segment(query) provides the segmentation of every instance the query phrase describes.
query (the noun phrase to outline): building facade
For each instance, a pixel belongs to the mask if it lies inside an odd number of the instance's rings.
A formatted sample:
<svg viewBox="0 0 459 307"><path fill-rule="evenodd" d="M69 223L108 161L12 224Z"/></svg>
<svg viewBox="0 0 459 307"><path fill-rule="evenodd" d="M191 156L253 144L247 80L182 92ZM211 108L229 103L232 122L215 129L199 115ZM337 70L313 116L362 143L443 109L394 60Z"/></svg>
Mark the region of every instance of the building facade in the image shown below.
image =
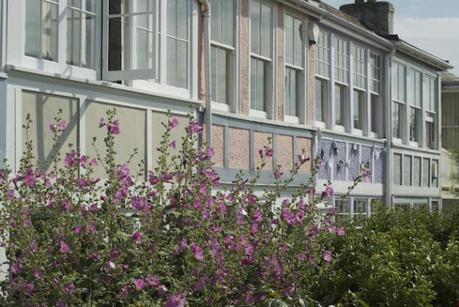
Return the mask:
<svg viewBox="0 0 459 307"><path fill-rule="evenodd" d="M259 163L258 149L272 140L273 161L261 175L260 190L274 182L272 171L278 164L285 174L292 170L299 154L322 158L317 177L312 179L313 165L309 161L301 170L291 187L310 181L311 198L321 193L328 180L332 181L337 194L331 201L341 215L369 215L373 201L381 201L389 205L427 206L433 209L441 207L438 173L440 158L440 72L451 67L447 63L401 40L392 31L393 7L385 2L361 1L336 9L316 0L73 0L1 0L0 115L0 158L5 157L13 168L17 168L26 138L34 140L35 155L44 167L53 154L47 125L60 108L69 127L62 141L64 149L70 143L84 154L94 155L91 137L98 136L97 123L107 109L116 106L120 120L125 124L118 149L121 159L127 159L135 147L140 152L130 163L135 170L140 163L145 171L155 168L156 149L162 133L161 124L169 110L185 122L184 116L190 112L202 119L206 131L204 140L215 148L214 162L224 184L230 184L239 169L251 176ZM340 198L363 169L371 173L345 198ZM28 113L34 119L28 136L22 127Z"/></svg>

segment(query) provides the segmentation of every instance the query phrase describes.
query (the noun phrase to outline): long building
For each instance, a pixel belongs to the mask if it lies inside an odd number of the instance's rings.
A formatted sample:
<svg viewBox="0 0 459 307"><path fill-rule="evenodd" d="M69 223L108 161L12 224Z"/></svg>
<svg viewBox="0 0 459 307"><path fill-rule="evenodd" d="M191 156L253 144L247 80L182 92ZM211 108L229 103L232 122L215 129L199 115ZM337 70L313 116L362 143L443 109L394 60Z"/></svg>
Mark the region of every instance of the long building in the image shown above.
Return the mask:
<svg viewBox="0 0 459 307"><path fill-rule="evenodd" d="M304 152L311 157L319 155L322 161L318 176L311 182L311 198L321 193L327 181L331 179L337 194L331 201L341 215L370 215L372 202L381 201L389 206L441 208L441 195L438 178L440 160L441 136L441 72L451 68L447 62L412 45L393 33L394 7L386 2L357 0L338 9L317 0L208 0L0 0L0 159L6 158L13 169L18 169L26 138L33 139L35 155L44 169L53 155L48 125L60 108L69 127L62 139L63 150L71 143L85 154L94 155L92 136L103 137L97 127L101 115L115 105L123 126L118 149L120 160L126 160L135 147L139 152L129 165L135 170L139 164L146 170L154 169L157 156L156 150L163 130L161 124L169 110L180 118L183 127L186 114L191 112L203 120L206 141L216 149L214 161L224 183L229 184L240 169L250 176L259 162L257 151L272 138L273 162L260 177L260 189L273 183L272 169L279 165L286 174L293 168L297 154ZM345 199L340 198L364 167L372 174ZM312 167L311 162L302 168L292 187L310 179ZM28 114L33 122L27 136L22 127Z"/></svg>

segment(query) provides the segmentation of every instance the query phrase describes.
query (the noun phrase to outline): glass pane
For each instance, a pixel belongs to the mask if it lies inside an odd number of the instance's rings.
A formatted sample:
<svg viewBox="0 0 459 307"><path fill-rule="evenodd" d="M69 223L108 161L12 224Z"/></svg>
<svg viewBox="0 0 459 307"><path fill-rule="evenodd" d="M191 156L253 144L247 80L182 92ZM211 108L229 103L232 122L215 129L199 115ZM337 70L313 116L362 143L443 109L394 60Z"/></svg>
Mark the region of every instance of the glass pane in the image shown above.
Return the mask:
<svg viewBox="0 0 459 307"><path fill-rule="evenodd" d="M93 69L95 68L95 46L96 20L95 16L84 14L85 18L83 19L84 25L84 29L85 33L82 42L82 50L84 50L81 61L81 66Z"/></svg>
<svg viewBox="0 0 459 307"><path fill-rule="evenodd" d="M353 116L354 128L358 129L362 129L363 120L364 108L364 93L359 91L354 91L354 112Z"/></svg>
<svg viewBox="0 0 459 307"><path fill-rule="evenodd" d="M120 14L125 12L126 1L124 0L110 0L109 3L109 14L113 15L114 14Z"/></svg>
<svg viewBox="0 0 459 307"><path fill-rule="evenodd" d="M234 24L234 13L235 9L234 0L221 0L222 2L222 18L221 29L222 35L221 35L223 43L232 46L234 46L234 32L233 32L235 27Z"/></svg>
<svg viewBox="0 0 459 307"><path fill-rule="evenodd" d="M393 118L393 133L395 138L401 138L401 124L400 120L401 116L401 105L398 103L394 103Z"/></svg>
<svg viewBox="0 0 459 307"><path fill-rule="evenodd" d="M302 67L303 65L303 41L302 28L302 24L301 20L297 19L294 19L294 62L293 64L297 66Z"/></svg>
<svg viewBox="0 0 459 307"><path fill-rule="evenodd" d="M40 22L40 15L41 1L33 0L27 0L26 5L26 20L25 54L29 56L38 57L41 55L40 48L40 31L41 27Z"/></svg>
<svg viewBox="0 0 459 307"><path fill-rule="evenodd" d="M294 19L289 15L285 15L284 29L285 41L285 61L290 64L294 64Z"/></svg>
<svg viewBox="0 0 459 307"><path fill-rule="evenodd" d="M187 57L188 51L187 42L180 41L169 37L167 43L168 54L167 55L167 84L173 86L184 88L188 88L188 62Z"/></svg>
<svg viewBox="0 0 459 307"><path fill-rule="evenodd" d="M379 96L375 95L371 95L371 131L375 133L379 132L378 131L378 127L379 121L382 116L382 115L379 109Z"/></svg>
<svg viewBox="0 0 459 307"><path fill-rule="evenodd" d="M335 201L336 211L338 213L349 213L349 215L351 211L350 204L349 200L345 199L339 199Z"/></svg>
<svg viewBox="0 0 459 307"><path fill-rule="evenodd" d="M271 7L263 4L261 6L261 26L260 24L261 30L261 55L262 55L268 58L271 58L271 54L272 42L271 44L272 36L271 11Z"/></svg>
<svg viewBox="0 0 459 307"><path fill-rule="evenodd" d="M404 170L403 174L404 176L404 180L403 184L406 186L411 186L412 184L412 157L410 156L405 156L404 159Z"/></svg>
<svg viewBox="0 0 459 307"><path fill-rule="evenodd" d="M422 174L422 186L426 187L430 186L429 185L430 179L429 181L430 175L430 160L426 158L423 159Z"/></svg>
<svg viewBox="0 0 459 307"><path fill-rule="evenodd" d="M338 125L344 125L344 121L345 115L344 117L345 107L345 103L346 87L340 85L336 85L335 90L335 124Z"/></svg>
<svg viewBox="0 0 459 307"><path fill-rule="evenodd" d="M123 60L125 55L125 51L123 47L123 33L128 33L129 25L126 21L127 18L117 17L115 18L110 18L109 21L109 55L108 62L109 70L121 70L125 69Z"/></svg>
<svg viewBox="0 0 459 307"><path fill-rule="evenodd" d="M81 9L81 0L69 0L69 1L68 5L72 7L74 7L80 9Z"/></svg>
<svg viewBox="0 0 459 307"><path fill-rule="evenodd" d="M252 58L251 63L251 81L250 79L251 87L251 108L256 110L265 111L266 89L267 78L266 73L266 68L267 64L264 61Z"/></svg>
<svg viewBox="0 0 459 307"><path fill-rule="evenodd" d="M95 5L95 1L97 0L85 0L85 10L91 12L95 12L96 8Z"/></svg>
<svg viewBox="0 0 459 307"><path fill-rule="evenodd" d="M135 28L135 39L137 46L136 58L134 62L134 69L150 69L154 68L155 55L154 52L156 49L156 44L155 37L156 39L155 23L152 13L147 15L136 15L132 17Z"/></svg>
<svg viewBox="0 0 459 307"><path fill-rule="evenodd" d="M260 43L260 34L261 10L260 6L261 6L258 2L254 1L250 1L250 25L251 47L251 52L258 54L262 53L261 52Z"/></svg>
<svg viewBox="0 0 459 307"><path fill-rule="evenodd" d="M169 0L167 3L167 32L168 34L173 36L177 36L178 32L177 27L177 0Z"/></svg>
<svg viewBox="0 0 459 307"><path fill-rule="evenodd" d="M318 121L325 122L324 115L325 98L327 97L326 90L326 81L320 80L321 79L316 79L316 120Z"/></svg>
<svg viewBox="0 0 459 307"><path fill-rule="evenodd" d="M393 171L394 169L393 176L393 181L395 185L401 185L402 183L402 179L401 177L402 173L401 169L402 161L402 156L399 154L394 154L394 162Z"/></svg>
<svg viewBox="0 0 459 307"><path fill-rule="evenodd" d="M81 32L81 12L71 9L69 9L67 21L67 63L73 65L80 65L80 53L82 49L80 45L81 37L80 38Z"/></svg>
<svg viewBox="0 0 459 307"><path fill-rule="evenodd" d="M285 111L286 115L291 116L298 116L298 74L297 70L290 68L286 67L286 71L285 82L286 80L285 89Z"/></svg>
<svg viewBox="0 0 459 307"><path fill-rule="evenodd" d="M225 103L229 103L228 98L228 94L230 75L229 76L230 66L230 59L229 52L217 47L212 47L211 54L211 59L212 63L211 68L211 90L212 100L218 102Z"/></svg>
<svg viewBox="0 0 459 307"><path fill-rule="evenodd" d="M57 60L58 46L58 6L59 5L47 2L43 2L42 19L42 58L55 61Z"/></svg>
<svg viewBox="0 0 459 307"><path fill-rule="evenodd" d="M354 200L354 214L363 214L367 213L367 200Z"/></svg>

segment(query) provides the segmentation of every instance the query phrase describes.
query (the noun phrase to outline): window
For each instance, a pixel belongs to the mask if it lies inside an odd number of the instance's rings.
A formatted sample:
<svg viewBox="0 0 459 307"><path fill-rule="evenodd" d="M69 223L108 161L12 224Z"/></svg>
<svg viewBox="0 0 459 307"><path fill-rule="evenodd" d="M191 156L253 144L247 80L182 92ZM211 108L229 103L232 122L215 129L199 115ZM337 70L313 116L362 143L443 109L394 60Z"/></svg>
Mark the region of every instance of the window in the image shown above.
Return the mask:
<svg viewBox="0 0 459 307"><path fill-rule="evenodd" d="M393 171L394 169L393 176L393 181L394 185L402 185L402 155L400 154L394 154L394 160Z"/></svg>
<svg viewBox="0 0 459 307"><path fill-rule="evenodd" d="M302 98L301 92L304 66L304 61L303 57L304 49L303 32L303 24L301 20L290 15L286 14L284 20L285 46L285 115L297 117L299 116L299 109Z"/></svg>
<svg viewBox="0 0 459 307"><path fill-rule="evenodd" d="M357 45L353 44L354 66L354 86L361 89L366 89L366 68L365 53L366 49Z"/></svg>
<svg viewBox="0 0 459 307"><path fill-rule="evenodd" d="M371 53L370 58L370 73L371 75L370 90L375 93L380 93L380 89L381 71L381 60L380 56L373 53Z"/></svg>
<svg viewBox="0 0 459 307"><path fill-rule="evenodd" d="M357 225L360 225L363 221L368 216L369 212L369 210L368 199L353 199L353 213L352 215L353 219Z"/></svg>
<svg viewBox="0 0 459 307"><path fill-rule="evenodd" d="M229 104L232 99L232 85L234 81L234 61L235 45L234 32L235 4L233 0L211 0L211 63L211 93L212 101Z"/></svg>
<svg viewBox="0 0 459 307"><path fill-rule="evenodd" d="M410 69L409 76L409 81L410 81L408 94L410 106L409 112L410 136L410 142L419 142L421 133L420 128L421 115L422 89L422 73L415 70Z"/></svg>
<svg viewBox="0 0 459 307"><path fill-rule="evenodd" d="M439 177L438 170L438 161L436 160L432 160L431 168L432 166L431 175L431 187L438 187L438 175Z"/></svg>
<svg viewBox="0 0 459 307"><path fill-rule="evenodd" d="M110 0L108 3L108 55L108 71L146 71L143 77L143 79L156 79L158 72L156 69L158 50L158 29L156 21L157 15L157 3L153 0L134 1L130 0ZM175 50L170 50L171 53L176 54ZM124 76L116 76L121 79ZM173 4L176 0L169 2ZM140 75L138 79L142 79ZM126 79L134 79L132 77ZM168 8L168 11L172 9Z"/></svg>
<svg viewBox="0 0 459 307"><path fill-rule="evenodd" d="M345 114L347 102L346 96L348 92L347 91L348 80L349 62L349 53L348 48L349 42L345 40L338 37L334 37L335 57L335 78L336 82L335 89L335 125L344 126L345 124Z"/></svg>
<svg viewBox="0 0 459 307"><path fill-rule="evenodd" d="M113 81L122 80L151 80L169 89L171 94L187 95L191 84L191 51L192 43L190 39L191 33L191 26L194 14L192 14L192 1L174 0L104 0L107 6L106 13L108 28L104 28L104 36L108 57L104 57L104 79Z"/></svg>
<svg viewBox="0 0 459 307"><path fill-rule="evenodd" d="M349 42L345 40L338 37L334 37L335 55L335 77L337 81L347 85L348 83L349 57L348 46Z"/></svg>
<svg viewBox="0 0 459 307"><path fill-rule="evenodd" d="M412 176L413 172L412 165L412 161L413 161L411 156L405 155L404 158L404 164L403 169L404 167L403 174L403 185L407 186L411 186L412 184Z"/></svg>
<svg viewBox="0 0 459 307"><path fill-rule="evenodd" d="M381 109L380 101L379 95L376 95L372 93L371 96L371 132L375 133L379 133L380 132L380 128L379 128L383 120L384 115Z"/></svg>
<svg viewBox="0 0 459 307"><path fill-rule="evenodd" d="M94 69L95 67L95 46L96 24L96 5L95 0L88 0L84 1L80 0L68 0L67 33L67 64L74 65Z"/></svg>
<svg viewBox="0 0 459 307"><path fill-rule="evenodd" d="M188 66L188 50L189 46L188 23L186 22L188 15L188 8L190 1L176 0L167 0L167 68L166 72L167 78L167 84L175 87L188 88L188 72L186 71Z"/></svg>
<svg viewBox="0 0 459 307"><path fill-rule="evenodd" d="M354 128L357 129L362 130L363 120L364 122L365 98L365 93L359 90L354 90L354 108L353 112L354 112L353 116L353 120Z"/></svg>
<svg viewBox="0 0 459 307"><path fill-rule="evenodd" d="M57 62L58 58L58 17L59 7L58 0L26 0L26 24L25 51L25 55L29 56Z"/></svg>
<svg viewBox="0 0 459 307"><path fill-rule="evenodd" d="M436 142L436 111L437 105L436 80L432 77L425 75L424 82L424 86L425 100L424 107L426 111L426 146L429 148L434 149L437 147Z"/></svg>
<svg viewBox="0 0 459 307"><path fill-rule="evenodd" d="M400 139L402 137L401 132L401 122L402 104L394 102L394 108L392 117L393 121L393 136L394 138L398 138Z"/></svg>
<svg viewBox="0 0 459 307"><path fill-rule="evenodd" d="M345 113L346 101L347 87L343 85L336 84L335 87L335 124L337 125L344 126L345 122Z"/></svg>
<svg viewBox="0 0 459 307"><path fill-rule="evenodd" d="M402 124L402 118L405 113L406 103L406 67L403 65L395 62L393 63L392 78L392 91L394 103L393 106L393 112L392 116L393 122L392 121L393 129L393 137L401 139L403 138L402 133L403 129Z"/></svg>
<svg viewBox="0 0 459 307"><path fill-rule="evenodd" d="M351 213L351 207L350 200L348 199L335 199L336 216L336 220L338 223L343 222L344 222L350 219Z"/></svg>
<svg viewBox="0 0 459 307"><path fill-rule="evenodd" d="M325 122L326 120L326 102L328 101L327 96L328 98L328 90L327 86L328 82L325 80L318 78L316 78L316 97L315 95L316 101L316 120L320 122Z"/></svg>
<svg viewBox="0 0 459 307"><path fill-rule="evenodd" d="M272 8L269 6L254 0L250 1L250 28L251 50L250 56L251 58L251 69L250 84L251 88L250 95L250 108L258 111L267 112L268 108L268 101L272 101L270 93L272 88L271 80L272 60L272 24Z"/></svg>
<svg viewBox="0 0 459 307"><path fill-rule="evenodd" d="M317 46L316 65L316 121L322 122L326 121L327 104L329 100L328 88L330 73L330 58L329 33L320 30L319 38Z"/></svg>
<svg viewBox="0 0 459 307"><path fill-rule="evenodd" d="M317 55L316 59L317 69L317 75L321 76L325 78L329 78L330 58L329 33L322 31L320 31L320 33L317 48Z"/></svg>
<svg viewBox="0 0 459 307"><path fill-rule="evenodd" d="M430 160L427 158L423 158L422 173L422 186L425 187L429 187L430 181L430 171L431 173L430 164Z"/></svg>

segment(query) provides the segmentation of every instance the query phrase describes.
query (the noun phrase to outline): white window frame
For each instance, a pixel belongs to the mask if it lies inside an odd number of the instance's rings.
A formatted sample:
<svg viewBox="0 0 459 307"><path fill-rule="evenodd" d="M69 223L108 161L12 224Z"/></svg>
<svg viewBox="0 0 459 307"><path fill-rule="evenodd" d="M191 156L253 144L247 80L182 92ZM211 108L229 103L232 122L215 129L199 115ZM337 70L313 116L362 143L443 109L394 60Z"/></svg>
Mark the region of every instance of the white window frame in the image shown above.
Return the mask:
<svg viewBox="0 0 459 307"><path fill-rule="evenodd" d="M131 82L131 86L153 92L159 92L175 96L187 98L197 98L198 76L198 35L197 31L198 25L198 6L195 0L189 1L188 13L188 55L187 53L188 73L187 77L188 83L187 89L173 86L167 84L167 57L167 0L157 0L158 14L157 20L159 35L159 51L155 55L158 60L156 65L153 69L121 71L108 71L108 60L109 48L108 44L109 0L103 0L104 3L102 16L104 27L102 48L103 52L102 79L109 81L124 81ZM157 81L151 80L155 75L155 70L158 70Z"/></svg>
<svg viewBox="0 0 459 307"><path fill-rule="evenodd" d="M238 83L237 81L239 73L238 57L239 51L239 32L240 34L239 25L240 7L239 0L234 0L233 25L234 23L233 40L233 46L232 46L215 41L210 38L210 48L214 47L222 49L231 54L232 59L230 65L230 77L227 81L226 79L228 91L228 103L225 103L214 101L212 96L212 107L220 111L231 112L231 111L235 112L237 108L236 104L238 100ZM209 53L212 54L212 48ZM210 17L212 19L212 11Z"/></svg>
<svg viewBox="0 0 459 307"><path fill-rule="evenodd" d="M369 105L370 109L368 113L369 114L368 135L371 137L377 138L382 136L384 131L383 127L385 122L384 119L379 116L376 116L377 120L373 123L373 114L384 114L383 109L382 87L383 56L379 53L370 50L368 60L368 79L369 87L368 85ZM378 101L378 110L373 110L372 98L374 95ZM375 132L372 128L373 124L376 126ZM375 64L372 63L372 58L375 58Z"/></svg>
<svg viewBox="0 0 459 307"><path fill-rule="evenodd" d="M333 71L332 76L334 76L333 91L335 91L333 102L333 112L332 116L333 120L331 124L334 130L341 132L345 132L347 127L353 124L348 122L351 101L350 98L351 84L351 80L352 76L350 76L351 70L351 41L345 38L338 35L333 35L331 38L332 52L331 56L334 60L334 64L331 68ZM344 100L341 106L341 124L336 123L336 86L344 87ZM344 72L344 78L347 80L339 80L337 77L337 73L340 71ZM344 42L344 54L342 50L338 50L338 44L340 41ZM337 61L340 57L344 57L344 66L340 66Z"/></svg>
<svg viewBox="0 0 459 307"><path fill-rule="evenodd" d="M67 64L67 21L68 11L67 6L68 0L58 0L58 14L59 18L58 29L58 49L57 60L53 61L26 55L25 50L26 29L25 25L26 19L26 0L15 0L14 5L8 6L8 16L15 16L15 18L9 18L6 20L8 32L5 63L11 64L41 72L57 74L67 78L86 79L96 80L100 73L100 48L96 48L101 44L100 40L101 26L101 1L95 1L96 23L96 29L94 46L95 50L94 69Z"/></svg>
<svg viewBox="0 0 459 307"><path fill-rule="evenodd" d="M274 104L275 75L275 58L276 36L276 30L277 25L275 5L271 2L264 0L249 0L249 27L248 40L249 44L248 48L249 52L249 65L248 70L249 82L248 86L249 90L249 116L267 119L268 118L275 118L273 103ZM270 7L271 9L271 58L267 58L263 56L256 54L252 52L252 27L250 6L252 2L257 2ZM271 91L266 93L266 97L268 97L266 102L266 111L257 110L252 108L251 103L251 75L252 59L256 59L267 62L269 66L269 74L267 77L269 83L271 83Z"/></svg>
<svg viewBox="0 0 459 307"><path fill-rule="evenodd" d="M287 68L295 70L295 71L299 77L297 81L298 86L297 91L297 112L298 112L297 116L291 116L286 114L285 109L285 98L284 101L284 120L288 122L297 123L306 123L306 108L307 110L306 101L306 95L307 86L301 86L302 84L304 85L306 81L306 61L307 57L306 53L307 31L307 20L303 17L291 10L285 8L284 13L284 25L282 25L284 30L284 52L283 50L284 58L284 75L286 72ZM292 18L298 20L302 22L302 54L301 52L302 60L302 66L298 66L287 62L286 51L285 36L285 16L288 15ZM285 81L284 82L284 91L286 90ZM284 76L284 81L287 78Z"/></svg>
<svg viewBox="0 0 459 307"><path fill-rule="evenodd" d="M405 64L398 61L393 61L392 74L392 82L394 83L392 87L392 96L391 102L393 105L393 113L395 110L395 104L397 103L400 107L398 117L400 134L400 138L393 136L392 138L394 143L401 144L406 140L407 124L403 119L408 111L407 108L407 92L408 88L407 84L408 76L408 66ZM404 83L403 85L404 89L404 100L399 99L400 87L400 77L399 72L400 66L403 67L404 73ZM396 87L397 91L397 96L395 93L395 82L394 77L395 67L397 67L396 71L397 73L397 83ZM393 120L393 114L391 114L391 123ZM393 125L396 123L392 123Z"/></svg>
<svg viewBox="0 0 459 307"><path fill-rule="evenodd" d="M330 104L332 103L330 94L331 90L330 88L331 84L331 37L330 32L321 29L320 32L321 37L325 37L326 45L321 46L318 41L317 48L317 52L315 60L316 69L315 80L319 79L323 82L326 82L325 91L325 100L322 106L322 118L325 120L321 121L317 120L315 113L314 115L315 125L320 128L326 128L326 123L331 121L329 113L331 109ZM326 71L327 76L319 74L319 68L321 65L327 68ZM323 53L326 54L328 59L323 59L319 56Z"/></svg>

